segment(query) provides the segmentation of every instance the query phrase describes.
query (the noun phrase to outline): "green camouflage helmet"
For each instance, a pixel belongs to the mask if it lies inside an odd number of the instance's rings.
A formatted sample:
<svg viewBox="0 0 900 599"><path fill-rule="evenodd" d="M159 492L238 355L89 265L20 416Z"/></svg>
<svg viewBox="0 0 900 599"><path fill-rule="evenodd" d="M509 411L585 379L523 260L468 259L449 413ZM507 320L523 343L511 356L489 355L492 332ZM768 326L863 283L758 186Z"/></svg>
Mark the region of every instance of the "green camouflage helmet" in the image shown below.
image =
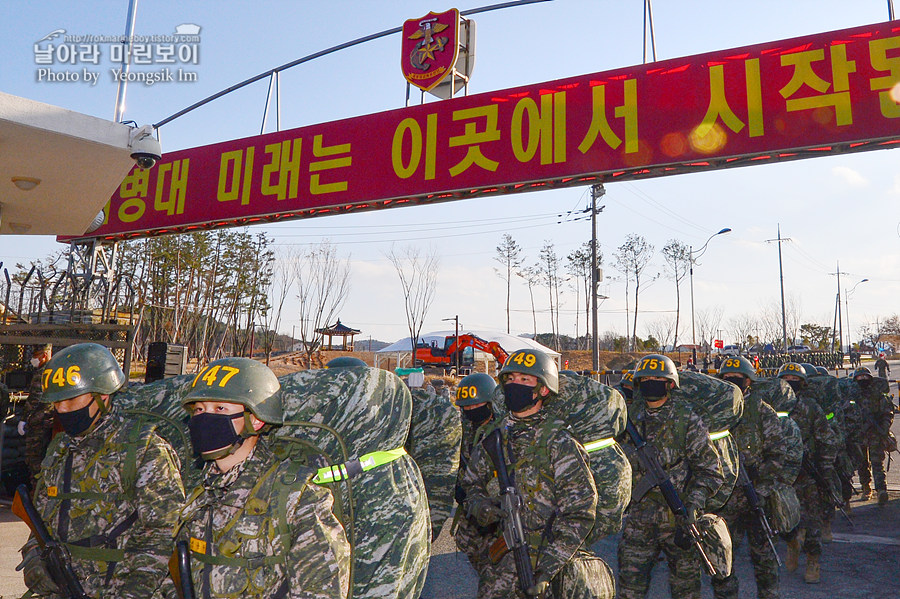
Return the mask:
<svg viewBox="0 0 900 599"><path fill-rule="evenodd" d="M341 356L332 359L325 365L326 369L347 368L356 367L367 367L368 365L362 360L358 358L350 356Z"/></svg>
<svg viewBox="0 0 900 599"><path fill-rule="evenodd" d="M825 367L821 366L816 366L816 370L819 375L825 376L829 376L828 370Z"/></svg>
<svg viewBox="0 0 900 599"><path fill-rule="evenodd" d="M456 404L458 407L469 406L484 403L491 403L492 399L492 395L497 384L493 378L484 373L473 373L465 377L458 383L456 394Z"/></svg>
<svg viewBox="0 0 900 599"><path fill-rule="evenodd" d="M633 377L634 381L638 383L640 378L645 377L661 377L670 380L674 383L674 388L679 388L680 384L678 374L674 363L669 357L657 354L651 354L641 359L635 367Z"/></svg>
<svg viewBox="0 0 900 599"><path fill-rule="evenodd" d="M77 397L86 393L110 395L120 389L126 382L126 377L115 358L106 347L95 343L83 343L67 347L56 353L47 363L41 375L43 393L40 398L42 402L53 403Z"/></svg>
<svg viewBox="0 0 900 599"><path fill-rule="evenodd" d="M752 381L757 381L757 375L756 370L748 359L742 356L735 356L724 359L718 372L719 378L724 378L724 375L731 373L738 373L746 376Z"/></svg>
<svg viewBox="0 0 900 599"><path fill-rule="evenodd" d="M804 369L806 371L807 377L817 376L820 374L818 371L816 366L810 363L801 363L801 365Z"/></svg>
<svg viewBox="0 0 900 599"><path fill-rule="evenodd" d="M766 501L766 512L770 518L771 524L775 531L783 533L790 532L799 524L801 511L800 504L793 486L784 484L776 484Z"/></svg>
<svg viewBox="0 0 900 599"><path fill-rule="evenodd" d="M777 372L777 378L783 378L788 375L794 375L799 377L804 383L807 382L808 378L807 372L801 364L794 362L789 362L782 365Z"/></svg>
<svg viewBox="0 0 900 599"><path fill-rule="evenodd" d="M189 404L199 401L228 402L242 405L260 420L268 424L281 425L283 421L283 406L279 380L267 366L257 361L247 358L230 357L211 362L195 377L188 392L182 400L182 406L189 411Z"/></svg>
<svg viewBox="0 0 900 599"><path fill-rule="evenodd" d="M854 380L861 376L869 376L867 377L872 378L871 372L869 368L860 366L853 373L852 377Z"/></svg>
<svg viewBox="0 0 900 599"><path fill-rule="evenodd" d="M718 515L710 513L697 516L696 526L700 534L700 543L713 566L716 572L715 578L721 580L731 575L733 567L733 543L725 520Z"/></svg>
<svg viewBox="0 0 900 599"><path fill-rule="evenodd" d="M620 382L623 386L627 386L631 389L633 387L634 371L629 369L622 374L622 378Z"/></svg>
<svg viewBox="0 0 900 599"><path fill-rule="evenodd" d="M522 349L510 354L499 374L500 381L504 381L504 375L512 373L520 373L535 376L551 393L558 394L559 386L559 377L557 364L550 356L538 350L530 349Z"/></svg>

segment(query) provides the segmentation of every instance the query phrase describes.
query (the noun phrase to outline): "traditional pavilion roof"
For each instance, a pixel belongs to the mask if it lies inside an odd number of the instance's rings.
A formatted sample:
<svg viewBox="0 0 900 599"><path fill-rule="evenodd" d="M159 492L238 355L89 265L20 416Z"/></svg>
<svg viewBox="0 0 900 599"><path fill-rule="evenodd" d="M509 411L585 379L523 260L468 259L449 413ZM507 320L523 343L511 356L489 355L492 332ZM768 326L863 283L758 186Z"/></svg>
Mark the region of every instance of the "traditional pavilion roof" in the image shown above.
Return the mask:
<svg viewBox="0 0 900 599"><path fill-rule="evenodd" d="M354 329L345 325L338 319L334 325L327 326L323 328L316 329L315 332L319 334L335 336L345 336L359 334L361 330Z"/></svg>

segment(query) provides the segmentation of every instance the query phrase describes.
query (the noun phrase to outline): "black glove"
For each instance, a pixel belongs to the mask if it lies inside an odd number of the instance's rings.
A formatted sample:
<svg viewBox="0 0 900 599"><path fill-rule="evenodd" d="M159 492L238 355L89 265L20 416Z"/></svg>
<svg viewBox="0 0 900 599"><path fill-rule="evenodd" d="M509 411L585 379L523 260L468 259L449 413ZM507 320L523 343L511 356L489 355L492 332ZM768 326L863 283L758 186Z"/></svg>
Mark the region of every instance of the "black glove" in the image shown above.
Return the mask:
<svg viewBox="0 0 900 599"><path fill-rule="evenodd" d="M504 516L504 512L500 508L496 499L488 498L484 498L468 502L467 515L475 519L476 523L480 526L485 527L498 522Z"/></svg>
<svg viewBox="0 0 900 599"><path fill-rule="evenodd" d="M49 595L60 595L61 593L57 585L51 577L41 556L40 550L36 542L30 541L22 548L23 560L16 568L17 571L23 571L24 579L25 584L33 594L42 596Z"/></svg>
<svg viewBox="0 0 900 599"><path fill-rule="evenodd" d="M688 527L696 522L695 514L697 513L697 509L688 503L686 506L686 513L676 515L676 528L674 538L674 543L680 548L684 550L690 549L693 543Z"/></svg>

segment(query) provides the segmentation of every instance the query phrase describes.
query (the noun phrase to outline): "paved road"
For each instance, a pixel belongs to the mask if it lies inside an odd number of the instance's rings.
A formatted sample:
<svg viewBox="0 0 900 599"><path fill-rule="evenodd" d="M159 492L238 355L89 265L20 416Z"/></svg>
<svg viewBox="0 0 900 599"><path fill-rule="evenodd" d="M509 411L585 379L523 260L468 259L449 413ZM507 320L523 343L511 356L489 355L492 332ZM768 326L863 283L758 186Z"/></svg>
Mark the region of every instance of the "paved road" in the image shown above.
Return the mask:
<svg viewBox="0 0 900 599"><path fill-rule="evenodd" d="M834 523L834 542L825 546L822 558L822 582L818 585L806 585L802 579L803 564L797 572L789 574L782 569L782 596L789 599L900 599L900 466L896 459L887 476L891 500L886 507L878 507L874 502L852 501L854 529L839 518ZM464 555L458 552L446 526L434 547L428 577L422 599L469 599L476 597L477 585L476 576ZM20 573L13 569L20 560L18 550L27 538L27 528L5 508L0 508L0 599L19 597L25 590ZM741 581L741 599L751 599L755 596L755 585L745 542L736 553L735 567ZM665 564L654 569L650 599L668 597ZM606 539L592 547L616 570L616 539ZM709 583L704 580L704 599L713 598ZM895 417L893 431L900 439L900 417ZM786 544L780 542L776 545L783 558ZM892 364L892 370L900 376L900 363Z"/></svg>

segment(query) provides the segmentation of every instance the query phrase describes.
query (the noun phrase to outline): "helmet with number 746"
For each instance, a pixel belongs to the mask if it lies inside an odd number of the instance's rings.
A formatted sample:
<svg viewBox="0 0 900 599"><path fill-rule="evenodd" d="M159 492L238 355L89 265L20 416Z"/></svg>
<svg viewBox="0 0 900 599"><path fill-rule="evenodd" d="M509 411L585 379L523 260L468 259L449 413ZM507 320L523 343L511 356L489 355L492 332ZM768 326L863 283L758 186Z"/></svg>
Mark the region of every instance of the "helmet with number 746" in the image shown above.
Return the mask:
<svg viewBox="0 0 900 599"><path fill-rule="evenodd" d="M282 425L283 421L283 406L280 384L274 373L266 366L258 361L247 358L230 357L211 362L195 377L188 392L182 399L182 406L190 411L190 404L200 401L236 403L243 406L260 420L268 424Z"/></svg>
<svg viewBox="0 0 900 599"><path fill-rule="evenodd" d="M494 390L497 384L493 378L487 374L483 373L473 373L465 377L457 384L456 395L456 406L461 407L475 405L483 403L491 403Z"/></svg>
<svg viewBox="0 0 900 599"><path fill-rule="evenodd" d="M674 363L669 357L657 354L652 354L641 358L635 367L633 377L635 384L639 384L641 378L648 377L659 377L664 378L673 382L676 389L680 386L679 376Z"/></svg>
<svg viewBox="0 0 900 599"><path fill-rule="evenodd" d="M74 398L87 393L110 395L120 389L126 382L126 378L116 359L106 347L95 343L83 343L67 347L56 353L46 364L41 374L42 389L41 402L53 403Z"/></svg>
<svg viewBox="0 0 900 599"><path fill-rule="evenodd" d="M742 356L725 358L718 372L719 378L723 378L725 374L734 373L745 375L752 381L757 381L757 375L756 370L748 359Z"/></svg>
<svg viewBox="0 0 900 599"><path fill-rule="evenodd" d="M541 351L533 349L523 349L511 353L499 373L499 377L501 381L505 380L505 375L513 373L520 373L535 376L551 393L558 394L559 386L559 371L557 363L548 355Z"/></svg>

